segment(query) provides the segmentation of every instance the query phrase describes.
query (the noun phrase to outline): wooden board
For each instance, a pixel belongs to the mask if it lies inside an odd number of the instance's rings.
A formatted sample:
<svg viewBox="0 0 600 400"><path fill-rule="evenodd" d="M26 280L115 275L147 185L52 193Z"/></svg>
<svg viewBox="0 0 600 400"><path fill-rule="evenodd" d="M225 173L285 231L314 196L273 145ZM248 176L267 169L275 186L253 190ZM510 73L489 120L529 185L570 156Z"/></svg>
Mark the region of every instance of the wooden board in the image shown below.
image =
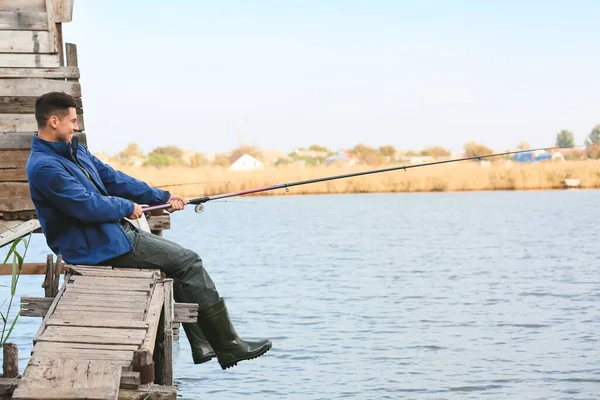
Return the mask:
<svg viewBox="0 0 600 400"><path fill-rule="evenodd" d="M46 12L38 11L27 11L29 10L21 11L22 10L14 11L0 11L0 30L36 30L45 31L49 30L48 23L48 16Z"/></svg>
<svg viewBox="0 0 600 400"><path fill-rule="evenodd" d="M23 133L28 132L32 133L38 130L37 122L34 114L0 114L0 132L7 132L9 133L14 132ZM80 131L85 130L83 118L83 114L77 114L78 126Z"/></svg>
<svg viewBox="0 0 600 400"><path fill-rule="evenodd" d="M90 343L91 344L101 343L106 344L140 344L146 335L146 329L131 329L109 328L93 328L62 326L47 326L42 334L37 341L54 342Z"/></svg>
<svg viewBox="0 0 600 400"><path fill-rule="evenodd" d="M131 351L134 351L138 349L138 345L117 345L95 344L70 343L68 342L63 343L61 342L40 342L34 346L32 352L43 351L51 349L55 349L59 352L64 350L83 349L106 350Z"/></svg>
<svg viewBox="0 0 600 400"><path fill-rule="evenodd" d="M30 150L0 150L0 168L20 168L25 167L30 153ZM17 195L20 197L29 196L29 190L28 185L20 184L19 188L0 183L0 197L6 197L10 191L10 197ZM19 189L17 193L17 189Z"/></svg>
<svg viewBox="0 0 600 400"><path fill-rule="evenodd" d="M46 270L46 263L24 263L21 270L20 275L40 275L45 274ZM0 268L0 275L8 275L12 274L11 269L12 271L12 265L2 265ZM0 224L8 222L9 221L0 221ZM23 222L22 220L17 222Z"/></svg>
<svg viewBox="0 0 600 400"><path fill-rule="evenodd" d="M53 0L53 12L52 17L55 22L70 22L72 19L74 0Z"/></svg>
<svg viewBox="0 0 600 400"><path fill-rule="evenodd" d="M47 92L54 91L64 92L75 97L81 97L81 85L77 82L64 81L48 79L42 79L25 78L21 79L0 79L0 96L39 96Z"/></svg>
<svg viewBox="0 0 600 400"><path fill-rule="evenodd" d="M35 54L3 53L0 62L2 67L21 68L56 68L60 66L59 54Z"/></svg>
<svg viewBox="0 0 600 400"><path fill-rule="evenodd" d="M161 230L170 229L170 215L166 214L168 215L152 216L151 216L147 219L150 230Z"/></svg>
<svg viewBox="0 0 600 400"><path fill-rule="evenodd" d="M59 79L80 79L80 73L78 67L66 66L67 67L51 68L0 68L0 78L36 78Z"/></svg>
<svg viewBox="0 0 600 400"><path fill-rule="evenodd" d="M0 53L47 53L52 53L53 51L51 44L50 35L48 31L14 31L7 30L3 31L0 31ZM3 54L0 66L5 67L4 58L5 55Z"/></svg>
<svg viewBox="0 0 600 400"><path fill-rule="evenodd" d="M10 198L4 197L0 197L0 213L7 212L11 212L36 211L32 201L30 197L21 198L15 197Z"/></svg>
<svg viewBox="0 0 600 400"><path fill-rule="evenodd" d="M33 132L27 133L14 133L0 132L0 150L11 150L26 149L30 149L31 147ZM85 132L76 132L75 135L79 139L79 143L87 147L87 140Z"/></svg>
<svg viewBox="0 0 600 400"><path fill-rule="evenodd" d="M159 322L164 303L164 289L163 285L160 281L154 288L150 304L145 320L150 324L146 335L140 347L141 350L147 350L153 353L158 330Z"/></svg>
<svg viewBox="0 0 600 400"><path fill-rule="evenodd" d="M40 227L39 220L31 220L29 221L0 221L0 247L8 244L12 242L16 239L25 236L34 231Z"/></svg>
<svg viewBox="0 0 600 400"><path fill-rule="evenodd" d="M0 168L0 182L6 182L10 181L17 182L26 182L28 181L25 168ZM15 210L4 209L1 203L0 204L0 209L3 209L6 211L13 211Z"/></svg>
<svg viewBox="0 0 600 400"><path fill-rule="evenodd" d="M120 364L111 361L74 359L68 358L57 358L49 356L34 355L30 360L18 386L13 395L13 399L74 399L78 398L93 399L117 399L122 369Z"/></svg>
<svg viewBox="0 0 600 400"><path fill-rule="evenodd" d="M33 11L40 11L42 12L46 10L46 5L45 0L0 0L0 9L6 10L11 9L15 9Z"/></svg>
<svg viewBox="0 0 600 400"><path fill-rule="evenodd" d="M112 328L141 329L148 329L148 323L144 321L138 321L127 318L119 318L117 317L109 319L87 318L76 318L67 316L63 317L57 317L53 316L47 321L47 326L62 326L85 327Z"/></svg>
<svg viewBox="0 0 600 400"><path fill-rule="evenodd" d="M125 271L117 269L108 270L103 270L97 269L93 267L83 268L78 266L74 266L71 268L74 273L74 276L80 275L90 277L104 277L108 278L113 277L123 278L146 279L153 279L157 277L155 272L150 270L134 271Z"/></svg>

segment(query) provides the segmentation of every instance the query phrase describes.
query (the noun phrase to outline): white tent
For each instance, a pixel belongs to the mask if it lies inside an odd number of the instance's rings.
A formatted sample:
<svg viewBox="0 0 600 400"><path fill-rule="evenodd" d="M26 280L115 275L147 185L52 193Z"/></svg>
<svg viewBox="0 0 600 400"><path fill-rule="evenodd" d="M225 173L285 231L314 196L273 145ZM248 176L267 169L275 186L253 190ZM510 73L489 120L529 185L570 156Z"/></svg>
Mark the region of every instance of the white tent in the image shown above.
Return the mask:
<svg viewBox="0 0 600 400"><path fill-rule="evenodd" d="M230 170L239 171L247 171L260 170L264 169L264 164L259 160L247 154L244 154L233 163L229 168Z"/></svg>

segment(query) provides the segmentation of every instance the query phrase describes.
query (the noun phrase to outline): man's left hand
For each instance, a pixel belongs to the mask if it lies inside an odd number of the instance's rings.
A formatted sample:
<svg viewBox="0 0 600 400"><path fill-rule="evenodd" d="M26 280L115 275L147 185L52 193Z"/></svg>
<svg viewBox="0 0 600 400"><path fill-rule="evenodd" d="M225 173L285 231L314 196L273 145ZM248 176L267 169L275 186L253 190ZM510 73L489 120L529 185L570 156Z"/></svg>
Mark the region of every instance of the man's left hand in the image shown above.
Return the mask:
<svg viewBox="0 0 600 400"><path fill-rule="evenodd" d="M187 199L184 198L178 195L172 194L168 202L168 203L172 206L166 210L170 213L171 213L175 211L182 210L184 209L186 204L187 204Z"/></svg>

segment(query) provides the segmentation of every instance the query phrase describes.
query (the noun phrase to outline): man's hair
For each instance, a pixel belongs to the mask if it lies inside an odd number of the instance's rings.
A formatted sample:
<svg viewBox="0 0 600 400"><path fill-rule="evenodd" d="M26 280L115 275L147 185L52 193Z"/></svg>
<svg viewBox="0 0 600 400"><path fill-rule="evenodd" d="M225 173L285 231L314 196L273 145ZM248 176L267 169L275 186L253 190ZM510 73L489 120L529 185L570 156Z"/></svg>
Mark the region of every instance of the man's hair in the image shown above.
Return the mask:
<svg viewBox="0 0 600 400"><path fill-rule="evenodd" d="M45 127L50 117L54 115L62 119L62 118L68 114L68 109L71 107L77 108L77 103L73 97L63 92L50 92L41 96L36 100L35 107L35 117L39 128Z"/></svg>

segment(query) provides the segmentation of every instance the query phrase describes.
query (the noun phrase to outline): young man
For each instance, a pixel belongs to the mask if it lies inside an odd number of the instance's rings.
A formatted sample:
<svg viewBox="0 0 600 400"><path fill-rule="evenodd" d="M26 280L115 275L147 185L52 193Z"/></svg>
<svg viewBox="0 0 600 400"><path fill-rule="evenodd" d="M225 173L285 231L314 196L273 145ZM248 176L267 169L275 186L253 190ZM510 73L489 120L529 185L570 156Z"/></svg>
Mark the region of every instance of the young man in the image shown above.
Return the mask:
<svg viewBox="0 0 600 400"><path fill-rule="evenodd" d="M240 361L259 357L272 347L271 340L247 341L240 338L233 327L224 302L196 253L166 239L138 230L123 218L136 219L142 216L142 204L154 205L170 203L169 212L183 209L186 203L184 198L156 188L114 169L98 160L72 135L78 129L75 100L63 92L49 92L38 98L35 105L35 114L39 131L33 136L31 152L27 165L27 173L33 202L48 245L55 254L62 254L64 260L70 264L109 265L116 267L159 269L174 280L174 296L176 302L197 303L200 309L197 324L182 324L191 346L194 363L203 363L216 356L223 369L234 366Z"/></svg>

